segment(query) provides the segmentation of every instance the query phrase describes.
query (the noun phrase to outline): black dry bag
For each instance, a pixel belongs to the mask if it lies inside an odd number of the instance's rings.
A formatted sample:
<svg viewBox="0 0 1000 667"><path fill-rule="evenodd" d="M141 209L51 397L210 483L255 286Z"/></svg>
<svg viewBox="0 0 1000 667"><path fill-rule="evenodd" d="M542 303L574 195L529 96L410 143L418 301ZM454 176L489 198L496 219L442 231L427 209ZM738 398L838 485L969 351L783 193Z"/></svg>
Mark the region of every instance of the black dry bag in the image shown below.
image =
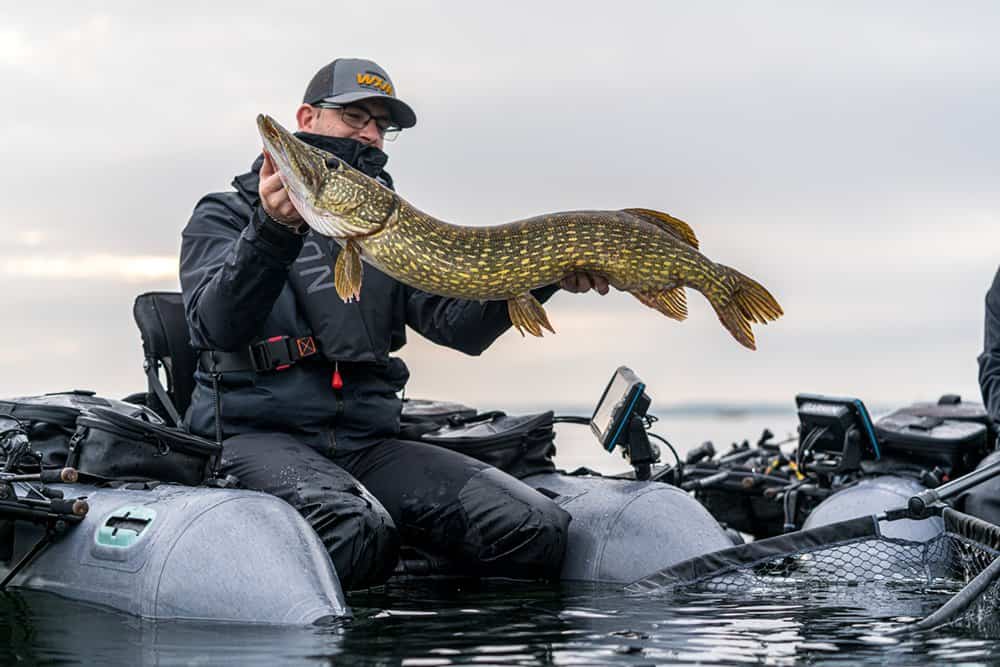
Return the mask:
<svg viewBox="0 0 1000 667"><path fill-rule="evenodd" d="M94 407L103 408L125 415L158 424L162 423L160 417L146 407L113 399L103 398L90 391L75 390L41 395L0 400L0 433L15 429L23 432L28 438L32 450L41 456L40 463L43 468L60 468L66 465L69 453L69 442L75 431L77 419L84 411Z"/></svg>
<svg viewBox="0 0 1000 667"><path fill-rule="evenodd" d="M494 466L518 478L523 478L531 475L556 471L552 459L555 453L553 412L514 416L497 411L471 416L450 418L445 425L421 435L418 440L457 451Z"/></svg>
<svg viewBox="0 0 1000 667"><path fill-rule="evenodd" d="M94 408L77 418L77 429L72 439L68 464L81 472L111 479L154 480L195 486L214 476L222 450L219 444L177 429L120 414L108 409Z"/></svg>

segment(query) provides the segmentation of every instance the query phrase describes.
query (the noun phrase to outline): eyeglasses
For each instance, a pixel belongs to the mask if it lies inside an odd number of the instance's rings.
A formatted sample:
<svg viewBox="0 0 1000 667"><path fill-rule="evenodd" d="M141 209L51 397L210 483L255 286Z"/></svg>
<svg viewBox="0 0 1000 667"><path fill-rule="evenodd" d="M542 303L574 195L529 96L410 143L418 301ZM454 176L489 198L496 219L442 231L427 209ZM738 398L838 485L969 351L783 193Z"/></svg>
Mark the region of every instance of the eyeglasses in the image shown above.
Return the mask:
<svg viewBox="0 0 1000 667"><path fill-rule="evenodd" d="M377 131L386 141L394 141L399 135L401 128L393 123L389 117L375 116L359 106L345 106L328 102L318 102L312 106L324 109L340 110L341 119L350 127L360 130L365 128L370 121L374 120Z"/></svg>

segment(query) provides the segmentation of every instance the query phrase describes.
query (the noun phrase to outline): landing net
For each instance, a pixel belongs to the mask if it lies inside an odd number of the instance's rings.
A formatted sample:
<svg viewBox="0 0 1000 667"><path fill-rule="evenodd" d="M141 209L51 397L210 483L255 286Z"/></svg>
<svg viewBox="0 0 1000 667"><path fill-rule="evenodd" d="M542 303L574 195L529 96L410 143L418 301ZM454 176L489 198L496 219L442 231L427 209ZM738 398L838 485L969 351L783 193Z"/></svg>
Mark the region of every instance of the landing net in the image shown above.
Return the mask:
<svg viewBox="0 0 1000 667"><path fill-rule="evenodd" d="M626 590L631 593L643 594L673 591L727 594L757 594L789 589L813 591L841 587L918 587L928 590L959 590L943 606L913 626L923 629L962 619L994 614L1000 599L1000 527L951 509L943 509L940 515L922 519L944 525L941 532L931 539L921 542L890 537L884 534L876 517L864 517L758 541L687 560L629 585ZM882 526L889 525L889 520L882 518Z"/></svg>

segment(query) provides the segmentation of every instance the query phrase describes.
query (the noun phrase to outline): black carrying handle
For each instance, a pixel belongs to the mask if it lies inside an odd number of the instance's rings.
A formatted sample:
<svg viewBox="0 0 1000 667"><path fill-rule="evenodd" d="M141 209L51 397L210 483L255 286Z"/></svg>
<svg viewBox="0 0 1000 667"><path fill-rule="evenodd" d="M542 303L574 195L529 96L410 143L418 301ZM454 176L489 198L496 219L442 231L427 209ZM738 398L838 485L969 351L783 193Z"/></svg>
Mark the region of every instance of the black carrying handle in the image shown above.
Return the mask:
<svg viewBox="0 0 1000 667"><path fill-rule="evenodd" d="M497 418L506 416L506 413L502 411L490 411L462 418L456 415L447 418L447 422L449 426L454 427L464 426L475 423L490 422Z"/></svg>

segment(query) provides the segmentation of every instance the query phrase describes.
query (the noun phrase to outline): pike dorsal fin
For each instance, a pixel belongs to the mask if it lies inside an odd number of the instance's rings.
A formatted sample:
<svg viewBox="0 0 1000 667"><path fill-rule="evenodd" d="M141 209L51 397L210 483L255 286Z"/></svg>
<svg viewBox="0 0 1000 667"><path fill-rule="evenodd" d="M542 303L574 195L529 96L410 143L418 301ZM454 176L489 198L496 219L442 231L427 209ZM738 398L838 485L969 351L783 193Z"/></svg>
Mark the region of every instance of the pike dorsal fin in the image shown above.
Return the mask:
<svg viewBox="0 0 1000 667"><path fill-rule="evenodd" d="M694 232L688 224L670 215L656 210L639 208L626 208L625 212L642 219L662 229L679 240L698 250L699 244L698 240Z"/></svg>

